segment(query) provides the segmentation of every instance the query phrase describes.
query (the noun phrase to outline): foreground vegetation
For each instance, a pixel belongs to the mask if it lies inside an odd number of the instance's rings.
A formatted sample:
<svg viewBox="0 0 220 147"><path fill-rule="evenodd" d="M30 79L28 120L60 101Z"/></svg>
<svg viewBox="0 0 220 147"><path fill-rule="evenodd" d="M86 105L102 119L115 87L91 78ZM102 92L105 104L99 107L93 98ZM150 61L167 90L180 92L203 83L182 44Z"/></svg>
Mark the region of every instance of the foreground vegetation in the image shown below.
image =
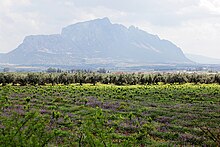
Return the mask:
<svg viewBox="0 0 220 147"><path fill-rule="evenodd" d="M79 84L63 85L57 85L51 84L43 86L34 83L35 87L30 83L25 86L12 86L12 84L3 84L4 86L0 86L1 110L0 133L0 144L3 146L164 146L185 145L206 146L219 146L220 116L219 110L220 106L220 85L216 84L165 84L161 83L145 85L121 86L97 84L85 84L81 86L79 81Z"/></svg>

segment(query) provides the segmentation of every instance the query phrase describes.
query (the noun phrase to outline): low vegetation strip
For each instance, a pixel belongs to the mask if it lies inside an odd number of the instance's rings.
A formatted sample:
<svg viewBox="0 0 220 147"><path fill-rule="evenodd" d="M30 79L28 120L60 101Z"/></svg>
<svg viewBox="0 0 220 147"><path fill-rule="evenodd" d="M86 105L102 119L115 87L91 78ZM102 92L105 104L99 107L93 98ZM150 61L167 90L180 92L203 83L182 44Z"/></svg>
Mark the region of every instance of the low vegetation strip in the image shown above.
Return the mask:
<svg viewBox="0 0 220 147"><path fill-rule="evenodd" d="M88 83L95 85L97 83L107 84L122 85L146 85L162 83L167 84L177 84L175 83L182 84L186 83L203 84L220 84L220 74L213 73L208 74L188 73L156 73L146 74L138 73L140 74L131 73L133 74L125 73L102 73L86 71L78 71L80 72L68 73L67 72L61 73L0 73L0 83L4 86L8 84L19 85L23 86L28 85L40 85L53 84L51 85L62 84L67 85L71 84L80 83L80 85Z"/></svg>
<svg viewBox="0 0 220 147"><path fill-rule="evenodd" d="M95 86L92 84L85 84L81 87L80 84L64 85L49 85L43 86L37 85L33 86L29 85L25 86L11 86L13 85L0 86L1 109L0 134L0 144L3 146L95 146L158 146L162 145L169 146L181 145L208 146L215 146L219 145L220 117L220 85L216 84L166 84L158 83L158 85L142 85L124 86L106 85L97 83Z"/></svg>

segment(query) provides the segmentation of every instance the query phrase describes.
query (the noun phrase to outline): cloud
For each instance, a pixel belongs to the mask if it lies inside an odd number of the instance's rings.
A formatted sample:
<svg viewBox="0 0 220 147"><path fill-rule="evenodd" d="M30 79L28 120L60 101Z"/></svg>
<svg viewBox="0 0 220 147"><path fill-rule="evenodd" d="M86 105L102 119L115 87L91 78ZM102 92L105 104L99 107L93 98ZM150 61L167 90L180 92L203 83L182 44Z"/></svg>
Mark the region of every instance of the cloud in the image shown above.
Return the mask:
<svg viewBox="0 0 220 147"><path fill-rule="evenodd" d="M10 50L12 46L13 47L17 45L19 40L21 43L22 39L20 37L24 35L25 34L27 34L28 30L33 28L32 25L34 25L34 19L30 19L29 17L25 17L24 18L23 13L17 13L17 10L21 8L27 7L29 5L29 1L27 0L15 1L9 0L5 0L0 2L0 8L1 6L0 13L0 47L1 45L0 51L4 52Z"/></svg>
<svg viewBox="0 0 220 147"><path fill-rule="evenodd" d="M210 12L210 14L219 15L220 15L220 1L218 0L201 0L200 2L200 6L204 8L205 9Z"/></svg>

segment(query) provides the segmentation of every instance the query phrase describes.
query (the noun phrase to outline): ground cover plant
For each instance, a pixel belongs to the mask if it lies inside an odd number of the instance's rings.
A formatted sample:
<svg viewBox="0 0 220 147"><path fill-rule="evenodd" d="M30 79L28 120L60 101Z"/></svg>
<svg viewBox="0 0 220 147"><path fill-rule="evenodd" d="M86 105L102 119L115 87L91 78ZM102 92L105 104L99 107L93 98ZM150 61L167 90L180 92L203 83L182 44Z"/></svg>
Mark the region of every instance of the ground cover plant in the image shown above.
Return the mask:
<svg viewBox="0 0 220 147"><path fill-rule="evenodd" d="M214 146L219 146L220 114L220 85L216 84L197 84L193 83L179 84L166 84L160 83L147 85L119 86L108 84L71 84L67 85L61 84L47 84L43 86L36 84L37 85L28 84L25 86L9 84L0 86L1 109L0 130L0 142L1 146L173 146L177 145Z"/></svg>

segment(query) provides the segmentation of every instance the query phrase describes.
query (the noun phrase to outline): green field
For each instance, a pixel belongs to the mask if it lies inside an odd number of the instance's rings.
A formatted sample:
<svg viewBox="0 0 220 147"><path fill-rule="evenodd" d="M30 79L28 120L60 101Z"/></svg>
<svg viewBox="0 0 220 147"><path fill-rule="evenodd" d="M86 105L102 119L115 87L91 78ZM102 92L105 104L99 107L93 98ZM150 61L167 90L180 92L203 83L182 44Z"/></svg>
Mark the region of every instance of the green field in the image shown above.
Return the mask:
<svg viewBox="0 0 220 147"><path fill-rule="evenodd" d="M149 85L119 86L98 84L94 86L91 84L85 84L82 86L76 84L72 85L22 86L0 86L1 109L0 130L1 128L0 139L0 146L176 146L184 145L188 146L192 145L199 146L205 145L210 146L215 146L219 145L220 125L220 85L216 84L185 84L181 85L177 84L159 84L157 85Z"/></svg>

